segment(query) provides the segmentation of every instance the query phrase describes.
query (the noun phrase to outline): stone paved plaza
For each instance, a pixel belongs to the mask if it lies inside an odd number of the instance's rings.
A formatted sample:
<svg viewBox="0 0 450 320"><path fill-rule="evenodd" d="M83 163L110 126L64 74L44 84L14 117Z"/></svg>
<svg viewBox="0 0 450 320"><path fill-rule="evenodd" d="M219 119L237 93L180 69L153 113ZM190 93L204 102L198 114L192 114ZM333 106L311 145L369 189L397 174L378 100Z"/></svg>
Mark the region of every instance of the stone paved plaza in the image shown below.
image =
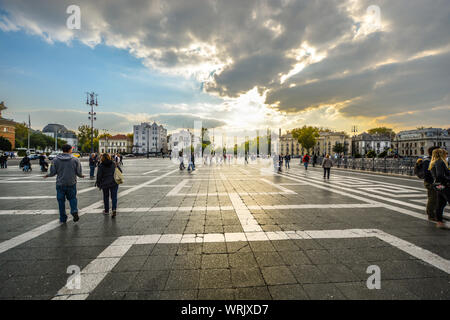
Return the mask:
<svg viewBox="0 0 450 320"><path fill-rule="evenodd" d="M68 221L66 225L59 225L54 178L44 180L35 164L33 173L25 174L14 166L0 172L0 299L450 299L450 231L437 229L424 215L426 195L421 181L413 178L392 177L334 170L329 181L323 180L321 168L310 168L307 173L294 158L290 170L274 175L271 165L260 163L203 166L199 164L194 173L182 172L168 159L125 159L124 169L125 183L119 187L119 208L116 220L102 214L102 196L92 180L80 179L78 185L79 222ZM381 289L368 289L366 282L370 274L366 273L368 266L379 266L381 273ZM77 266L81 270L80 287L68 289L69 266ZM83 161L84 173L89 171Z"/></svg>

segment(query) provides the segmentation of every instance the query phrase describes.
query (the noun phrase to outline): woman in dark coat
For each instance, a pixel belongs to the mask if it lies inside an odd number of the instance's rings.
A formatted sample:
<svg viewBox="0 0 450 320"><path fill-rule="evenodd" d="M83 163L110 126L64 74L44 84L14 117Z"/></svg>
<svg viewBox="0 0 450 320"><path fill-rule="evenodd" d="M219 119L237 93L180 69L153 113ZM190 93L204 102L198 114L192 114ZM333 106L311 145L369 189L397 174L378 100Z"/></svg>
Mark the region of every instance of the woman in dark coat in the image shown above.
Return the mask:
<svg viewBox="0 0 450 320"><path fill-rule="evenodd" d="M114 178L114 174L117 167L121 171L120 167L116 166L110 155L106 153L101 155L100 164L98 167L97 175L96 186L103 191L104 207L104 214L107 215L109 214L109 199L111 196L112 206L112 212L111 216L114 218L116 215L117 205L117 201L118 185Z"/></svg>
<svg viewBox="0 0 450 320"><path fill-rule="evenodd" d="M432 151L432 158L430 162L429 169L431 171L434 181L434 185L436 186L437 196L436 218L437 222L437 227L440 228L447 229L446 225L443 220L443 216L444 210L447 204L450 203L450 171L448 167L448 163L446 159L448 154L446 150L438 148Z"/></svg>

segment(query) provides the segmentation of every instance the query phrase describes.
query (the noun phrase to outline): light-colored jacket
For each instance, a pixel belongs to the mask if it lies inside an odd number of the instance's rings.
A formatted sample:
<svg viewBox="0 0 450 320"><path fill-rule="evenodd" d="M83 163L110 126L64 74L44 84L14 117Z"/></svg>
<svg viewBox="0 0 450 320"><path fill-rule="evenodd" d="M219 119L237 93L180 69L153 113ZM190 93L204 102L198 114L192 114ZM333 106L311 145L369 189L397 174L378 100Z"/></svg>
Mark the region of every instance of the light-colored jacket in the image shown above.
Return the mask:
<svg viewBox="0 0 450 320"><path fill-rule="evenodd" d="M331 168L333 165L333 163L331 159L329 158L324 158L322 163L322 167L325 168Z"/></svg>

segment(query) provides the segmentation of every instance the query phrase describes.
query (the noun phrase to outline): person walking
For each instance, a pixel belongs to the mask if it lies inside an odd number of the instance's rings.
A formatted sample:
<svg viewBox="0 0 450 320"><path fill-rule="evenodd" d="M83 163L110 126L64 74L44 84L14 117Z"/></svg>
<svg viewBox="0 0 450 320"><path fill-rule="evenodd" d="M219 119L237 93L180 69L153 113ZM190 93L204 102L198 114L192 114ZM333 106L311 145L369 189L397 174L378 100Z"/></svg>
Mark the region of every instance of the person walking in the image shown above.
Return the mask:
<svg viewBox="0 0 450 320"><path fill-rule="evenodd" d="M0 168L3 168L1 169L5 168L5 164L6 160L5 161L5 156L6 155L2 154L0 156Z"/></svg>
<svg viewBox="0 0 450 320"><path fill-rule="evenodd" d="M285 165L286 169L290 169L290 163L291 157L289 153L287 155L286 153L285 160Z"/></svg>
<svg viewBox="0 0 450 320"><path fill-rule="evenodd" d="M90 179L94 179L95 177L95 168L97 167L98 161L97 157L95 153L92 153L89 158L90 177Z"/></svg>
<svg viewBox="0 0 450 320"><path fill-rule="evenodd" d="M119 162L120 166L123 166L123 155L121 154L119 154ZM163 155L163 160L164 158L164 153Z"/></svg>
<svg viewBox="0 0 450 320"><path fill-rule="evenodd" d="M307 152L303 158L303 160L302 160L306 171L308 168L308 167L310 160L310 156L308 154Z"/></svg>
<svg viewBox="0 0 450 320"><path fill-rule="evenodd" d="M331 168L333 165L332 161L330 158L329 154L326 154L322 162L322 166L324 170L324 180L325 178L329 179L330 177L330 172Z"/></svg>
<svg viewBox="0 0 450 320"><path fill-rule="evenodd" d="M32 170L31 163L31 161L27 154L26 154L22 160L21 159L20 165L23 169L24 172L28 172Z"/></svg>
<svg viewBox="0 0 450 320"><path fill-rule="evenodd" d="M428 220L432 221L436 221L436 216L435 216L437 200L437 191L433 188L433 184L434 180L430 170L429 169L430 164L433 150L440 148L434 145L428 149L428 156L423 159L419 158L416 163L414 170L415 174L421 179L424 180L424 185L427 190L427 198L428 198L426 207L426 211L428 218Z"/></svg>
<svg viewBox="0 0 450 320"><path fill-rule="evenodd" d="M180 164L179 166L180 170L184 170L185 168L184 164L184 160L182 151L180 151L179 154L179 160Z"/></svg>
<svg viewBox="0 0 450 320"><path fill-rule="evenodd" d="M446 150L439 148L434 150L433 150L429 168L433 177L434 181L433 186L437 192L437 201L435 215L437 224L436 226L443 229L447 227L443 221L443 213L446 205L450 203L450 171L448 167L447 156L448 154Z"/></svg>
<svg viewBox="0 0 450 320"><path fill-rule="evenodd" d="M42 154L40 154L39 159L39 164L41 168L41 172L47 172L48 170L48 164L45 160L45 156L42 152Z"/></svg>
<svg viewBox="0 0 450 320"><path fill-rule="evenodd" d="M283 156L280 154L278 157L278 172L282 172L283 160Z"/></svg>
<svg viewBox="0 0 450 320"><path fill-rule="evenodd" d="M57 175L56 182L57 199L59 208L60 220L61 223L66 223L67 217L65 210L65 200L67 199L69 202L74 223L79 220L77 201L77 177L84 178L80 161L72 155L72 146L65 144L62 148L63 153L56 156L50 168L50 173L44 176L44 178L51 177Z"/></svg>
<svg viewBox="0 0 450 320"><path fill-rule="evenodd" d="M188 171L194 171L195 169L195 161L194 152L191 152L190 158L188 166Z"/></svg>
<svg viewBox="0 0 450 320"><path fill-rule="evenodd" d="M312 159L313 163L312 161L313 166L314 168L317 162L317 156L314 152Z"/></svg>
<svg viewBox="0 0 450 320"><path fill-rule="evenodd" d="M109 200L111 196L112 210L111 217L114 218L117 212L117 195L119 186L115 180L114 176L116 168L122 172L121 168L114 162L109 154L105 153L100 157L100 162L97 173L96 186L103 191L104 209L104 215L109 215Z"/></svg>

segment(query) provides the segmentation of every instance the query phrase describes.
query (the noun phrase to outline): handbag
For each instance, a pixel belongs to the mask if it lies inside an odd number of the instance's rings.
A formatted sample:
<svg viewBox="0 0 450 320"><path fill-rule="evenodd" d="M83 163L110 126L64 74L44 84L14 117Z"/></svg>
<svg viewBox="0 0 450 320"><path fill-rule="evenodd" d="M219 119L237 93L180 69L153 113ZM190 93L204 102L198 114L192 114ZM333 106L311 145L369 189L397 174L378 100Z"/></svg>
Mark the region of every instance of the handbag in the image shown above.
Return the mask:
<svg viewBox="0 0 450 320"><path fill-rule="evenodd" d="M441 191L445 190L446 186L443 184L439 182L436 182L432 184L432 188L436 191Z"/></svg>
<svg viewBox="0 0 450 320"><path fill-rule="evenodd" d="M116 167L115 170L114 175L114 179L117 184L122 184L124 182L124 178L122 173L118 167Z"/></svg>

